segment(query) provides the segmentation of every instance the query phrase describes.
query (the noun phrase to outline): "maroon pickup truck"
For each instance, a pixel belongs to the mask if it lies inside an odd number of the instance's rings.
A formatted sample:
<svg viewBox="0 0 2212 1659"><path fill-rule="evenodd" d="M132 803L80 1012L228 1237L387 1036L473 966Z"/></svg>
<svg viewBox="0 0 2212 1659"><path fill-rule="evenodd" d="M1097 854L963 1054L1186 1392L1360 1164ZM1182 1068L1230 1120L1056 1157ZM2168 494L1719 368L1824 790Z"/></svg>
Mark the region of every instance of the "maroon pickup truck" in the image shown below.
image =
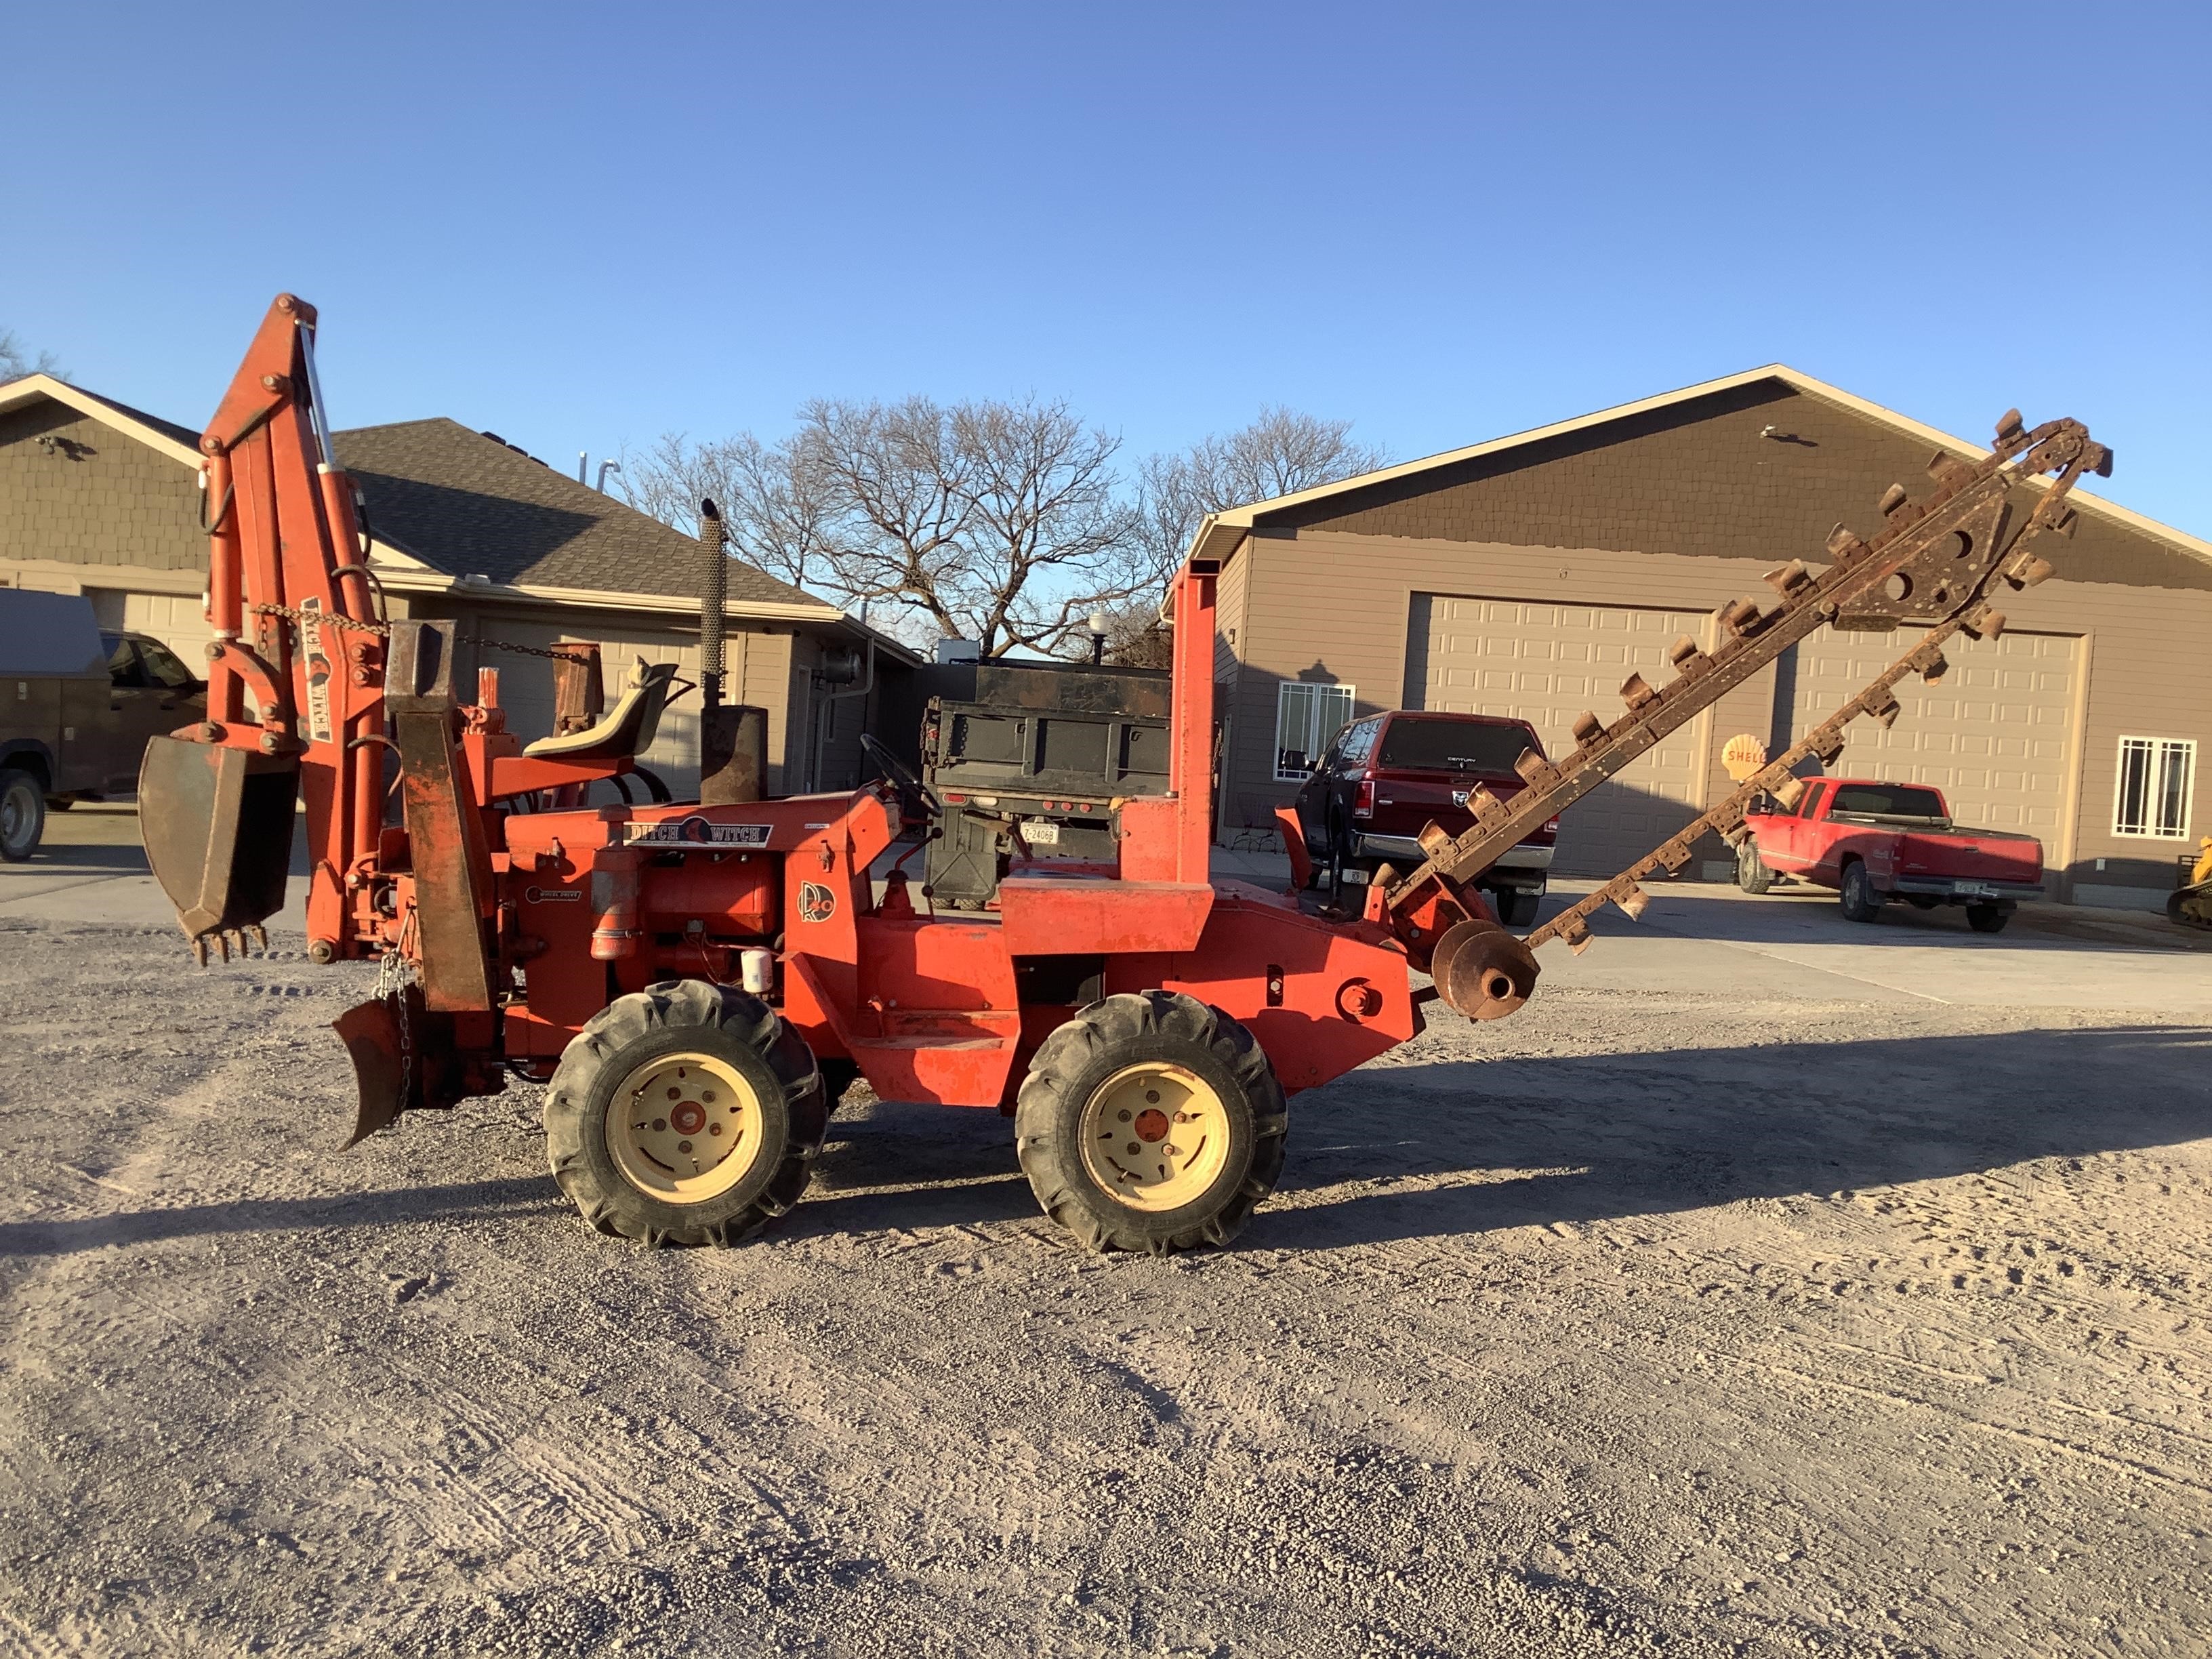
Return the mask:
<svg viewBox="0 0 2212 1659"><path fill-rule="evenodd" d="M1418 834L1431 821L1455 836L1473 825L1465 802L1477 784L1504 799L1517 794L1526 786L1513 764L1526 750L1544 753L1535 730L1522 720L1463 714L1396 711L1358 720L1343 727L1297 796L1293 805L1316 871L1329 871L1333 890L1366 881L1384 861L1406 872L1424 860ZM1555 817L1474 879L1489 895L1502 922L1516 927L1533 924L1547 885L1559 821Z"/></svg>
<svg viewBox="0 0 2212 1659"><path fill-rule="evenodd" d="M1819 779L1808 781L1793 812L1770 808L1746 817L1749 836L1738 848L1738 884L1747 892L1765 893L1778 874L1838 890L1845 916L1858 921L1875 921L1884 904L1899 900L1926 910L1942 904L1965 905L1969 925L1978 933L2002 931L2021 899L2042 896L2043 863L2040 841L2027 834L1954 829L1944 796L1934 787L1864 780Z"/></svg>

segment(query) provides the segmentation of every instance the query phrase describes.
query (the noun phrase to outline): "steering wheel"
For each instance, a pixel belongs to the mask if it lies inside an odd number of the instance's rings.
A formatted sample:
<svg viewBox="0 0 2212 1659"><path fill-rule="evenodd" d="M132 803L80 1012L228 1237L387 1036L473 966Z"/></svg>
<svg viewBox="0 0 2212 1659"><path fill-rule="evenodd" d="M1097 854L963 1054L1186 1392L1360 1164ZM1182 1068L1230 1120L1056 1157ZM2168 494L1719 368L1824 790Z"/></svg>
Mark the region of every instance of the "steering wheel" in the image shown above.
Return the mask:
<svg viewBox="0 0 2212 1659"><path fill-rule="evenodd" d="M860 732L859 740L866 754L899 792L903 800L921 802L921 811L909 815L922 819L937 815L941 809L934 796L918 775L872 733Z"/></svg>

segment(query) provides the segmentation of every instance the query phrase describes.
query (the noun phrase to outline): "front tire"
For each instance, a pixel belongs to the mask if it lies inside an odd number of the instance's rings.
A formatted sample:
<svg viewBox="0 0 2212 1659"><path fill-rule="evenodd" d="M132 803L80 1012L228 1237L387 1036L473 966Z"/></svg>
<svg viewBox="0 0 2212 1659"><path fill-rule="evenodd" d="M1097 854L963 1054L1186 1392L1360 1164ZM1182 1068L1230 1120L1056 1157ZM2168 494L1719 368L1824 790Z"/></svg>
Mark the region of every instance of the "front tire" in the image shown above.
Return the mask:
<svg viewBox="0 0 2212 1659"><path fill-rule="evenodd" d="M1285 1160L1288 1113L1284 1094L1267 1059L1243 1024L1188 995L1158 991L1113 995L1090 1006L1056 1030L1038 1050L1017 1100L1016 1132L1018 1158L1042 1209L1086 1248L1164 1253L1231 1241L1276 1185Z"/></svg>
<svg viewBox="0 0 2212 1659"><path fill-rule="evenodd" d="M1883 901L1875 889L1864 862L1854 860L1842 872L1839 895L1840 906L1845 917L1852 921L1870 923L1879 920Z"/></svg>
<svg viewBox="0 0 2212 1659"><path fill-rule="evenodd" d="M616 1000L588 1023L568 1047L548 1091L544 1115L549 1159L556 1178L587 1220L601 1232L654 1245L732 1245L791 1209L803 1193L825 1134L829 1109L822 1079L806 1044L771 1009L743 992L686 980L665 981Z"/></svg>
<svg viewBox="0 0 2212 1659"><path fill-rule="evenodd" d="M0 771L0 859L9 862L21 862L30 858L38 848L42 836L46 809L45 792L35 777L17 767Z"/></svg>

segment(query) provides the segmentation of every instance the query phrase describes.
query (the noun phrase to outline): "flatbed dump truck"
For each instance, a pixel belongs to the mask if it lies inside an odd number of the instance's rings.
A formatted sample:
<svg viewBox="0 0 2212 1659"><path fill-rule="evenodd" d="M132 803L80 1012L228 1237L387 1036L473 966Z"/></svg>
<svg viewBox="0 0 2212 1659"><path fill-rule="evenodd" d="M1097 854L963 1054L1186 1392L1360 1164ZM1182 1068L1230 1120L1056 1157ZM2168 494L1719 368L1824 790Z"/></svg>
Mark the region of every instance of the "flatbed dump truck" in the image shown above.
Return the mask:
<svg viewBox="0 0 2212 1659"><path fill-rule="evenodd" d="M1896 714L1887 689L1905 673L1941 674L1942 639L2002 628L1986 591L2049 574L2028 544L2065 523L2073 480L2110 457L2070 420L2027 429L2012 412L1979 464L1937 456L1926 501L1892 490L1873 541L1838 532L1820 574L1792 560L1771 573L1772 605L1741 599L1718 613L1727 642L1710 655L1684 640L1666 686L1630 677L1620 716L1578 720L1571 753L1522 757L1511 802L1476 788L1462 834L1425 826L1418 865L1378 869L1356 916L1209 875L1216 557L1194 550L1175 578L1168 793L1120 801L1113 870L1008 874L989 913L927 914L896 868L878 892L870 868L929 799L910 773L845 793L765 800L726 782L742 755L709 756L700 803L578 806L583 787L629 772L673 690L667 671L641 670L602 717L526 744L506 729L492 674L458 684L453 625L386 616L314 371L314 308L279 295L201 441L211 538L206 718L149 744L140 788L149 860L199 957L249 947L283 901L297 801L305 803L310 960L380 962L383 992L336 1022L357 1075L356 1140L401 1115L501 1091L511 1076L544 1084L551 1172L594 1227L650 1243L732 1243L763 1229L801 1198L840 1079L860 1073L883 1097L1001 1110L1041 1206L1085 1246L1163 1251L1229 1240L1273 1190L1284 1163L1291 1099L1415 1036L1434 1003L1479 1020L1510 1016L1535 988L1534 946L1559 937L1581 949L1596 903L1641 910L1640 875L1686 864L1695 834L1739 834L1751 789L1788 790L1794 749L1679 836L1523 940L1503 928L1469 878L1791 643L1842 616L1864 625L1934 619L1921 643L1798 748L1833 758L1849 718ZM702 731L720 730L720 523L703 510Z"/></svg>

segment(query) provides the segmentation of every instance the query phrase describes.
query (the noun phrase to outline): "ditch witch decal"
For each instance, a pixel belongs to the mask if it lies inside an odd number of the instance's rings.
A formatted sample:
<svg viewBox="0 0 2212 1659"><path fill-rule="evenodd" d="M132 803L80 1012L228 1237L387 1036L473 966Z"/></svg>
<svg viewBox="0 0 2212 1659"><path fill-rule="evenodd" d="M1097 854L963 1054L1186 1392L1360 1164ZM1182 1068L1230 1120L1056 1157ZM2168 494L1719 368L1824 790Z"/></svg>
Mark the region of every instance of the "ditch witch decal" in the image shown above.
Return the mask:
<svg viewBox="0 0 2212 1659"><path fill-rule="evenodd" d="M627 844L765 848L770 838L769 824L718 824L699 815L655 823L627 823L623 827L623 839Z"/></svg>

